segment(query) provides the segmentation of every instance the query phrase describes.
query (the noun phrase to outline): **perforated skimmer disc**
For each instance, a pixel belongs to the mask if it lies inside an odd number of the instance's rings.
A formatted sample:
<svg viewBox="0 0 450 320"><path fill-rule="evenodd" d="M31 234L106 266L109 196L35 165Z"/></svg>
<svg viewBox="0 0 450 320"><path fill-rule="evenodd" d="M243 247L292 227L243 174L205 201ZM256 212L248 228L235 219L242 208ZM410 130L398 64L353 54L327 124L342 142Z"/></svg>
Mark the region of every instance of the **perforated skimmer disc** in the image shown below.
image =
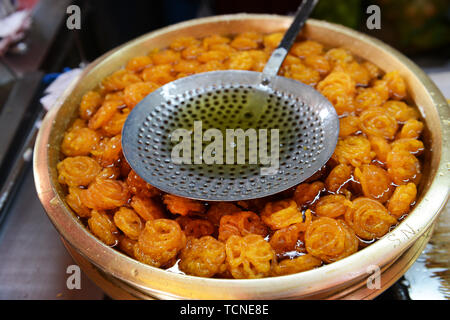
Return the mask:
<svg viewBox="0 0 450 320"><path fill-rule="evenodd" d="M328 100L312 88L297 81L275 75L269 79L262 73L247 71L215 71L179 79L160 88L143 99L130 113L124 125L122 136L123 151L127 161L136 173L152 185L168 193L190 198L211 201L234 201L264 197L283 191L300 183L312 175L325 164L332 155L338 139L339 123L335 110ZM237 142L226 141L226 129L239 129L246 131L252 127L258 134L260 129L268 129L267 146L269 156L277 150L271 144L271 138L276 136L271 129L278 129L279 139L279 168L264 176L261 170L272 165L263 163L249 164L250 154L258 154L260 148L246 140L245 157L246 161L242 164L226 164L226 145L232 149L236 160L238 147ZM200 158L201 164L195 164L194 135L200 138L199 131L194 132L194 124L201 122L203 135L207 129L216 128L223 136L223 164L207 164ZM180 141L171 141L175 129L187 129L191 133L191 164L176 164L172 157L172 150ZM202 143L201 147L203 151L214 139Z"/></svg>

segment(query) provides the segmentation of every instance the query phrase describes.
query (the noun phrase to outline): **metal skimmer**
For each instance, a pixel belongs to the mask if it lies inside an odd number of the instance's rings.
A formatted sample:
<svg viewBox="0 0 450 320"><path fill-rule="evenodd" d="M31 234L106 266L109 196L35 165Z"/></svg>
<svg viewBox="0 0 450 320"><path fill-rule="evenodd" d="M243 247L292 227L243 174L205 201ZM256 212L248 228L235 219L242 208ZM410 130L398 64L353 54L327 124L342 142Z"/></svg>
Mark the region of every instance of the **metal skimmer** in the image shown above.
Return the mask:
<svg viewBox="0 0 450 320"><path fill-rule="evenodd" d="M147 96L130 113L124 125L122 136L123 152L128 162L135 172L150 184L168 193L190 198L211 201L234 201L264 197L283 191L300 183L312 175L324 165L331 156L337 143L339 123L335 110L328 100L310 86L276 75L299 31L315 5L317 1L304 1L298 10L294 20L279 46L271 56L263 72L239 71L234 70L209 72L182 78L167 84ZM172 156L173 149L181 142L176 138L178 128L190 133L189 139L191 143L189 163L179 163ZM257 136L257 142L247 137L244 152L238 140L226 140L227 129L239 129L248 134L252 129ZM211 143L219 140L219 135L223 135L223 148L217 148L215 153L205 153ZM223 151L223 163L207 164L205 154L219 155ZM209 129L216 129L214 137L205 142ZM231 155L235 160L232 164L227 164L226 157ZM260 134L265 128L267 134L266 139ZM256 163L250 161L256 154L258 159ZM245 160L236 165L239 156ZM264 159L260 154L269 156ZM278 155L278 167L275 161Z"/></svg>

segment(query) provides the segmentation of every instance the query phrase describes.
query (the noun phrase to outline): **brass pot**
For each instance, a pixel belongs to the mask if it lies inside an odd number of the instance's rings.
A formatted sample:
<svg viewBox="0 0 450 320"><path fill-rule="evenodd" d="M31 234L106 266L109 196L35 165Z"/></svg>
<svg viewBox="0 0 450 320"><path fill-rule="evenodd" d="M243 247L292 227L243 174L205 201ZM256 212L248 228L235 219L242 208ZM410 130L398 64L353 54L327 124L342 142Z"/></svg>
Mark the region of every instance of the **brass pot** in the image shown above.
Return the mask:
<svg viewBox="0 0 450 320"><path fill-rule="evenodd" d="M44 119L37 139L34 156L34 173L38 195L49 217L70 248L78 262L85 261L84 266L92 266L103 275L104 281L117 284L125 291L134 292L133 296L163 299L177 298L212 299L264 299L339 298L346 297L357 298L374 297L393 282L382 277L402 257L408 254L408 263L401 264L400 271L397 263L395 279L402 275L416 258L429 238L433 223L448 199L450 182L450 147L448 141L450 134L450 114L447 102L431 80L410 60L382 42L342 26L310 19L303 30L304 35L331 47L343 47L378 66L385 71L399 70L407 84L411 98L419 108L426 125L424 140L426 149L423 180L420 186L417 204L407 218L389 234L373 244L344 259L317 269L281 277L243 280L199 278L170 272L143 264L105 245L89 232L76 217L64 201L64 193L57 181L56 165L60 158L60 146L64 132L76 116L78 106L84 93L94 88L105 77L125 64L132 57L145 54L154 48L166 47L177 37L188 35L200 38L212 34L230 34L246 31L266 33L286 30L291 21L290 17L270 15L237 14L198 19L174 25L146 34L107 53L89 65L80 77L70 86ZM381 279L383 285L381 289L369 293L365 283L372 265L378 266L383 273Z"/></svg>

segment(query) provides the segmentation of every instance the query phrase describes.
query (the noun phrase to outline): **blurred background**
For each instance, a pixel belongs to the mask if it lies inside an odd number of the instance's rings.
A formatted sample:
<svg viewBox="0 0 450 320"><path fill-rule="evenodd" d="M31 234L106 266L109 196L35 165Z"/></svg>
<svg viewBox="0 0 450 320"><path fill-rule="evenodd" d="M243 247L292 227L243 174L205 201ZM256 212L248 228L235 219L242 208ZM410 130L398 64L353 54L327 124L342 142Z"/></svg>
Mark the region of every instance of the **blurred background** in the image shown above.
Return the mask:
<svg viewBox="0 0 450 320"><path fill-rule="evenodd" d="M83 290L68 290L66 286L66 267L73 262L61 243L55 230L45 215L37 198L31 168L32 150L36 133L45 110L42 105L50 105L54 98L41 99L46 94L45 90L54 79L65 76L70 80L70 70L77 70L109 50L140 35L171 24L200 17L241 12L252 13L294 14L301 0L74 0L0 0L0 299L104 299L102 292L86 278L82 278ZM446 95L450 98L450 0L320 0L312 17L345 25L378 38L395 47L415 61L431 76ZM449 298L449 288L443 291L439 287L439 280L433 279L433 272L426 265L427 258L422 257L413 267L407 276L382 295L380 299L404 299ZM76 4L81 10L81 30L70 30L66 27L67 7ZM369 30L365 24L369 15L366 11L369 5L378 5L381 10L381 29ZM438 270L448 283L449 271ZM448 248L442 261L448 265ZM443 232L448 240L448 227Z"/></svg>

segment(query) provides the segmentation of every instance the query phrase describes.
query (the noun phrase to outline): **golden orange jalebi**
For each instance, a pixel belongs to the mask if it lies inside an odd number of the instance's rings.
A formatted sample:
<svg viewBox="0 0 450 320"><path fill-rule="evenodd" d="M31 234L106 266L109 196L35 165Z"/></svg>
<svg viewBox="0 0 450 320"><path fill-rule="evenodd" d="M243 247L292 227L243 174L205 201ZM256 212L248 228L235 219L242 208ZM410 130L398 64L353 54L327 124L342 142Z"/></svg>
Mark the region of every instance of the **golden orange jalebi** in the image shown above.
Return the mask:
<svg viewBox="0 0 450 320"><path fill-rule="evenodd" d="M386 208L379 202L369 198L361 197L351 201L353 202L353 206L352 210L348 210L345 215L345 220L347 223L355 232L360 238L367 240L378 239L385 235L389 230L391 226L397 224L397 219L389 214Z"/></svg>
<svg viewBox="0 0 450 320"><path fill-rule="evenodd" d="M320 198L318 202L315 205L315 212L318 216L322 217L326 217L335 218L344 216L347 210L351 210L352 206L352 202L345 197L346 196L340 195L327 195Z"/></svg>
<svg viewBox="0 0 450 320"><path fill-rule="evenodd" d="M57 168L59 174L58 179L59 183L64 184L71 186L85 186L89 185L101 171L101 166L93 159L89 157L83 156L78 156L74 157L69 157L58 163Z"/></svg>
<svg viewBox="0 0 450 320"><path fill-rule="evenodd" d="M411 211L416 202L423 154L428 146L420 139L425 126L418 110L407 96L407 85L399 71L382 72L385 66L379 66L355 56L346 48L331 48L311 39L297 40L279 69L279 75L299 81L319 91L331 102L339 116L339 137L334 153L327 163L302 183L278 194L262 198L239 201L206 202L167 194L148 183L131 168L122 151L121 132L128 115L146 96L171 81L202 72L231 69L261 72L283 36L282 32L263 34L255 32L243 32L233 35L213 34L202 39L189 36L176 37L166 48L153 48L147 53L132 58L120 68L103 79L97 86L86 91L80 100L77 116L60 139L61 161L57 164L58 180L66 194L66 204L99 240L135 259L155 267L175 269L192 276L226 278L256 278L285 275L309 270L344 258L383 236Z"/></svg>
<svg viewBox="0 0 450 320"><path fill-rule="evenodd" d="M140 234L138 241L134 247L134 254L137 259L145 263L156 267L165 266L169 266L175 263L175 259L180 250L186 246L186 237L179 225L176 221L167 219L154 219L156 220L147 221L143 230Z"/></svg>
<svg viewBox="0 0 450 320"><path fill-rule="evenodd" d="M151 198L142 197L138 195L134 195L131 199L130 205L136 212L140 217L146 221L157 219L165 218L163 206L156 200Z"/></svg>
<svg viewBox="0 0 450 320"><path fill-rule="evenodd" d="M118 231L115 225L110 217L105 213L96 210L92 210L90 218L88 219L88 223L89 227L93 234L106 244L110 246L116 245L118 241Z"/></svg>
<svg viewBox="0 0 450 320"><path fill-rule="evenodd" d="M361 122L359 118L358 117L349 115L340 119L339 137L343 137L348 136L354 134L360 130Z"/></svg>
<svg viewBox="0 0 450 320"><path fill-rule="evenodd" d="M226 256L224 243L210 236L204 236L198 239L194 238L188 238L186 247L182 249L180 256L180 262L179 264L180 270L184 271L186 274L203 277L210 277L225 272L227 267L225 262Z"/></svg>
<svg viewBox="0 0 450 320"><path fill-rule="evenodd" d="M88 156L90 153L97 145L100 142L101 134L98 132L85 127L79 127L67 132L64 136L61 148L62 153L67 156Z"/></svg>
<svg viewBox="0 0 450 320"><path fill-rule="evenodd" d="M313 203L319 196L322 191L324 191L325 186L323 182L318 181L310 184L308 183L303 183L297 186L293 197L298 206L301 206Z"/></svg>
<svg viewBox="0 0 450 320"><path fill-rule="evenodd" d="M220 223L218 231L219 233L218 240L225 241L233 235L245 236L249 234L257 234L262 236L266 236L268 232L266 227L263 223L261 219L256 213L249 211L243 211L235 213L229 215L225 215L220 219Z"/></svg>
<svg viewBox="0 0 450 320"><path fill-rule="evenodd" d="M336 261L348 256L357 251L358 247L358 241L353 230L342 220L338 220L327 217L321 217L310 224L306 231L305 238L305 243L307 252L312 255L328 263Z"/></svg>
<svg viewBox="0 0 450 320"><path fill-rule="evenodd" d="M184 216L189 215L196 214L200 214L204 213L206 209L203 203L199 201L184 198L172 195L166 194L163 198L164 203L169 211L174 214L179 214Z"/></svg>
<svg viewBox="0 0 450 320"><path fill-rule="evenodd" d="M339 163L346 164L350 164L355 167L357 167L363 164L369 164L375 156L375 152L371 150L371 145L368 139L362 136L350 136L339 140L334 153L333 156Z"/></svg>
<svg viewBox="0 0 450 320"><path fill-rule="evenodd" d="M269 243L260 235L250 234L248 236L242 237L235 235L231 236L226 242L226 261L230 272L233 277L239 279L249 278L251 279L269 276L275 262L275 254Z"/></svg>
<svg viewBox="0 0 450 320"><path fill-rule="evenodd" d="M265 207L261 214L262 221L267 225L273 230L281 229L289 226L290 225L303 222L303 217L301 211L299 210L296 202L292 200L283 200L276 202L269 202Z"/></svg>
<svg viewBox="0 0 450 320"><path fill-rule="evenodd" d="M340 164L334 167L325 180L325 184L326 188L329 192L336 193L340 193L341 189L345 187L350 180L352 176L352 167L348 165L344 164Z"/></svg>
<svg viewBox="0 0 450 320"><path fill-rule="evenodd" d="M114 209L120 207L124 205L128 202L129 198L129 192L127 186L124 182L116 180L108 179L98 179L91 183L87 189L83 191L81 195L83 204L92 209L99 210L109 210Z"/></svg>
<svg viewBox="0 0 450 320"><path fill-rule="evenodd" d="M383 203L387 201L391 195L393 191L392 182L390 177L388 173L382 168L375 165L364 165L356 169L354 173L355 177L361 185L363 192L365 196L379 201L379 202Z"/></svg>
<svg viewBox="0 0 450 320"><path fill-rule="evenodd" d="M143 222L137 214L131 209L125 207L121 207L114 215L114 222L117 227L129 238L133 240L137 240L144 226Z"/></svg>
<svg viewBox="0 0 450 320"><path fill-rule="evenodd" d="M384 138L388 140L392 140L395 136L398 126L396 120L385 112L385 110L381 107L371 107L361 113L360 118L362 131L368 136L376 136Z"/></svg>
<svg viewBox="0 0 450 320"><path fill-rule="evenodd" d="M320 259L315 257L310 254L304 254L304 255L290 259L285 259L278 263L276 265L273 269L273 275L278 276L290 274L297 273L305 271L321 266L322 262Z"/></svg>
<svg viewBox="0 0 450 320"><path fill-rule="evenodd" d="M407 184L398 186L395 190L392 196L389 200L389 202L387 207L390 214L398 219L409 212L412 206L416 199L417 191L415 183L409 183Z"/></svg>
<svg viewBox="0 0 450 320"><path fill-rule="evenodd" d="M401 148L394 148L387 156L386 162L388 168L388 172L393 182L398 185L405 184L409 182L413 182L418 183L421 176L421 168L419 160L413 155L408 151Z"/></svg>

